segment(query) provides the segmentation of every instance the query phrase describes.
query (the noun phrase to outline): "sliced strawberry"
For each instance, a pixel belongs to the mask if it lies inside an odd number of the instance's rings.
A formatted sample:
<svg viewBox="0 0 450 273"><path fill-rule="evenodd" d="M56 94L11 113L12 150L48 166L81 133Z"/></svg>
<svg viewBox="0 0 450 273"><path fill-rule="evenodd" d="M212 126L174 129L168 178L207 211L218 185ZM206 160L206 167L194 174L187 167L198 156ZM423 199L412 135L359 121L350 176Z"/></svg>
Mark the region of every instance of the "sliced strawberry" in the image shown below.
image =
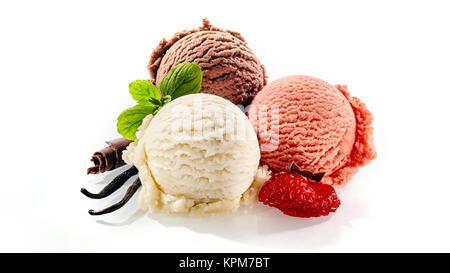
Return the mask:
<svg viewBox="0 0 450 273"><path fill-rule="evenodd" d="M297 217L316 217L328 215L331 212L335 212L339 206L340 202L334 189L332 186L313 181L300 175L292 173L282 172L274 174L262 187L259 193L258 200L266 205L278 208L285 214Z"/></svg>

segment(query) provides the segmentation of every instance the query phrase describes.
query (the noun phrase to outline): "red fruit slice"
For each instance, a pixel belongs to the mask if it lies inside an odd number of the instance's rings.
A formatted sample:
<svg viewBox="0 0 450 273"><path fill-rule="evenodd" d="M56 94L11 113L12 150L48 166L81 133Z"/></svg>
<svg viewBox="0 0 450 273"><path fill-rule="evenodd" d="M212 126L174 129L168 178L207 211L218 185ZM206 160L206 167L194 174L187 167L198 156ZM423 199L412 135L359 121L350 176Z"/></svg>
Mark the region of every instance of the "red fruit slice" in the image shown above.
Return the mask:
<svg viewBox="0 0 450 273"><path fill-rule="evenodd" d="M266 205L280 209L285 214L297 217L316 217L328 215L331 212L335 212L340 205L340 201L333 187L329 185L319 183L294 173L281 172L273 175L262 187L258 196L259 201Z"/></svg>

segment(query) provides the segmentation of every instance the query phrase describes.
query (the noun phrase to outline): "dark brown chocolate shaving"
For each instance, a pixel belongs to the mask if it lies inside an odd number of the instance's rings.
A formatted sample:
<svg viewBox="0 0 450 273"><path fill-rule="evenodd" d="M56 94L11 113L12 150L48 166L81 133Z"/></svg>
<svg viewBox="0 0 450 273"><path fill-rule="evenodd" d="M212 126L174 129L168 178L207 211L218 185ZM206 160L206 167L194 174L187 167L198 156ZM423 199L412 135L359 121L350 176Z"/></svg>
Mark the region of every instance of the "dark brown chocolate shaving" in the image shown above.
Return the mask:
<svg viewBox="0 0 450 273"><path fill-rule="evenodd" d="M86 196L93 199L99 199L104 198L110 195L116 191L122 186L123 186L128 179L134 175L138 174L138 169L133 166L128 169L114 178L111 182L102 189L99 193L95 194L88 191L84 188L81 189L81 193L82 193Z"/></svg>
<svg viewBox="0 0 450 273"><path fill-rule="evenodd" d="M297 165L296 166L295 162L291 162L293 163L288 164L286 168L288 172L295 173L303 176L313 180L319 183L325 174L326 173L317 173L315 174L311 172L307 171L301 171Z"/></svg>
<svg viewBox="0 0 450 273"><path fill-rule="evenodd" d="M122 199L118 203L114 204L111 206L99 211L90 210L87 212L91 215L101 215L110 213L115 211L119 209L125 205L131 198L134 195L141 185L141 181L138 177L135 182L130 186Z"/></svg>
<svg viewBox="0 0 450 273"><path fill-rule="evenodd" d="M88 168L87 174L97 174L102 173L106 171L110 171L122 166L126 164L125 163L122 158L122 153L131 142L131 141L124 138L120 138L109 141L106 141L108 147L94 153L91 159L95 166Z"/></svg>

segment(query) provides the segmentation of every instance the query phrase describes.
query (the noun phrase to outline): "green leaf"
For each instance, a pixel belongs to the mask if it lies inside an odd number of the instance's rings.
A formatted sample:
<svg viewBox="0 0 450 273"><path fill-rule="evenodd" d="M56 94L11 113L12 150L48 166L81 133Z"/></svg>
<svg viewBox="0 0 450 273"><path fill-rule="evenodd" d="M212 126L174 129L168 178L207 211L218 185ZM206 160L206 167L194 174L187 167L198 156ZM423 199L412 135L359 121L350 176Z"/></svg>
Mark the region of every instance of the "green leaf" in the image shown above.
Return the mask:
<svg viewBox="0 0 450 273"><path fill-rule="evenodd" d="M153 98L149 98L148 101L153 105L157 106L161 105L161 101Z"/></svg>
<svg viewBox="0 0 450 273"><path fill-rule="evenodd" d="M159 106L157 107L156 107L152 113L154 115L156 115L162 107L163 106Z"/></svg>
<svg viewBox="0 0 450 273"><path fill-rule="evenodd" d="M161 106L163 106L170 102L172 99L170 95L166 95L161 101Z"/></svg>
<svg viewBox="0 0 450 273"><path fill-rule="evenodd" d="M191 63L181 63L173 68L165 75L160 84L160 89L163 96L170 95L172 100L185 95L197 93L201 89L202 77L202 73L201 69L197 64Z"/></svg>
<svg viewBox="0 0 450 273"><path fill-rule="evenodd" d="M139 105L139 104L135 106L127 109L122 112L119 116L117 120L117 129L120 134L129 140L134 141L136 137L136 133L138 128L142 123L143 120L147 115L152 114L155 109L155 107L147 105Z"/></svg>
<svg viewBox="0 0 450 273"><path fill-rule="evenodd" d="M129 91L134 100L139 104L150 105L149 99L152 98L159 101L161 97L160 93L157 88L154 84L148 81L144 80L137 80L129 84Z"/></svg>

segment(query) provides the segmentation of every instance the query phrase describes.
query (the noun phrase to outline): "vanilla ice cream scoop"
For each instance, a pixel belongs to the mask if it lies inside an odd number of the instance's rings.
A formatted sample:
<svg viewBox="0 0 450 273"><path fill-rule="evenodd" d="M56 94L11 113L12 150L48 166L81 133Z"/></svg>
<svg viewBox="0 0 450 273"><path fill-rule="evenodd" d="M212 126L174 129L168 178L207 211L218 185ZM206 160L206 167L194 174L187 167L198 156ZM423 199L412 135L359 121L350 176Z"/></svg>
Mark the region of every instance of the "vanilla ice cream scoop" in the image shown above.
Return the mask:
<svg viewBox="0 0 450 273"><path fill-rule="evenodd" d="M143 209L164 211L169 213L188 212L199 214L220 212L234 209L238 207L245 192L250 189L258 171L260 156L258 141L251 124L243 112L231 102L218 96L207 94L192 94L177 99L164 106L153 118L151 115L146 118L137 133L137 140L128 147L124 154L125 162L134 165L138 168L143 187L138 201Z"/></svg>

